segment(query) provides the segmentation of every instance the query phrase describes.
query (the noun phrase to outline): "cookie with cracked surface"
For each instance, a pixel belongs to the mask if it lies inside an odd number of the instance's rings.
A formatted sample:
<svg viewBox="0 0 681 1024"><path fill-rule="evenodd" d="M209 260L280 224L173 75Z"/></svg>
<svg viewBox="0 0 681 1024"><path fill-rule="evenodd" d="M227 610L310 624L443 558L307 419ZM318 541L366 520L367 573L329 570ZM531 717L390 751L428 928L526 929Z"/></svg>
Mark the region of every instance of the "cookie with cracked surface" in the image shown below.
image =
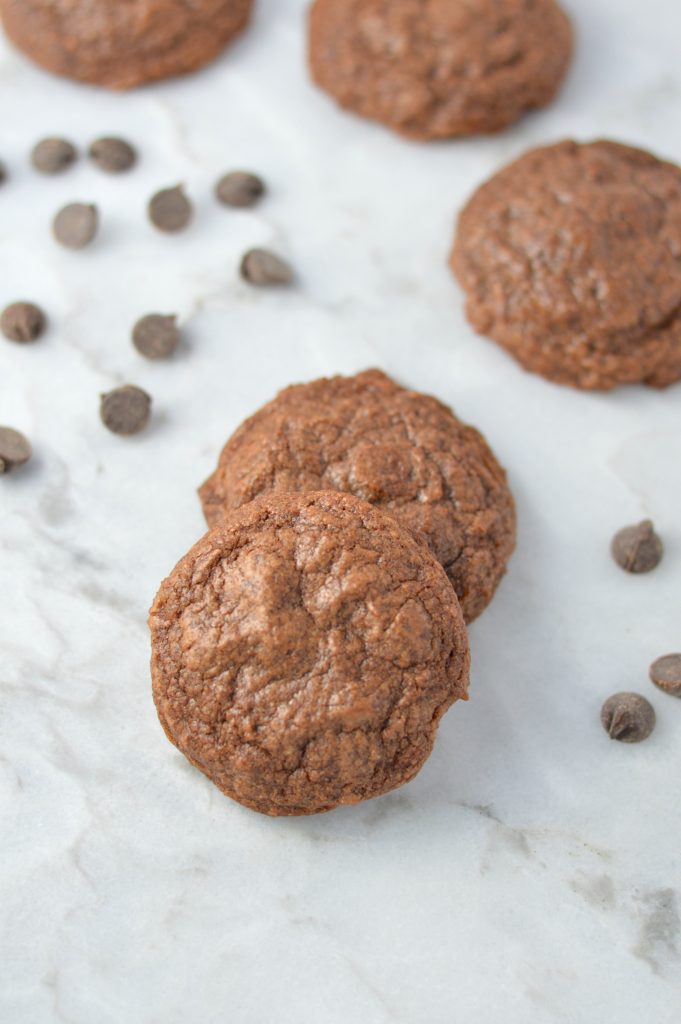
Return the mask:
<svg viewBox="0 0 681 1024"><path fill-rule="evenodd" d="M500 131L519 119L526 111L546 105L555 97L569 67L573 49L573 34L570 20L555 0L390 0L316 0L311 9L309 23L309 62L313 80L344 108L382 123L401 134L419 141Z"/></svg>
<svg viewBox="0 0 681 1024"><path fill-rule="evenodd" d="M527 369L553 381L584 389L603 390L638 382L661 388L681 379L681 169L646 152L606 140L583 144L568 141L531 151L495 175L474 194L460 216L450 265L465 291L467 316L475 329L503 346Z"/></svg>
<svg viewBox="0 0 681 1024"><path fill-rule="evenodd" d="M478 616L491 600L515 545L515 510L504 472L480 433L457 419L452 411L433 397L405 389L376 369L349 378L336 377L288 387L238 428L222 450L217 469L199 490L208 525L216 523L226 510L237 508L263 493L328 489L349 492L391 513L404 526L423 535L450 578L468 623Z"/></svg>
<svg viewBox="0 0 681 1024"><path fill-rule="evenodd" d="M466 630L457 600L443 570L424 545L387 515L355 497L332 492L264 496L222 520L181 561L161 587L150 614L153 696L166 736L227 795L257 811L272 815L312 814L377 796L411 780L430 754L440 718L453 702L467 696L469 659Z"/></svg>
<svg viewBox="0 0 681 1024"><path fill-rule="evenodd" d="M0 11L5 29L12 42L40 66L53 73L115 89L125 89L156 80L192 72L213 60L247 24L254 0L192 0L191 5L182 0L17 0L0 0Z"/></svg>

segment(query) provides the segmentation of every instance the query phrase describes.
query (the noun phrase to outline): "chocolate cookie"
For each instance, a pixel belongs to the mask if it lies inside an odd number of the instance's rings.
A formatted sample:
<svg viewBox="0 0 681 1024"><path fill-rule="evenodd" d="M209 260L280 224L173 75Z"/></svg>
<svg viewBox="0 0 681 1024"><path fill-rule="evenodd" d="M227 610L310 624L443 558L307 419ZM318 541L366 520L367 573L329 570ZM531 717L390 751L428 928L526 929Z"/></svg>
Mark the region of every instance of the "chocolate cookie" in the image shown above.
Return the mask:
<svg viewBox="0 0 681 1024"><path fill-rule="evenodd" d="M124 89L155 80L191 72L212 61L247 24L253 0L132 0L0 0L0 10L6 32L12 41L40 66L54 73L116 89Z"/></svg>
<svg viewBox="0 0 681 1024"><path fill-rule="evenodd" d="M410 138L426 140L499 131L519 119L526 111L546 105L554 98L568 69L574 47L571 23L555 0L392 0L316 0L312 7L309 24L309 61L313 79L345 108L382 123Z"/></svg>
<svg viewBox="0 0 681 1024"><path fill-rule="evenodd" d="M451 264L467 295L467 314L474 328L504 346L525 368L554 381L586 389L606 390L635 381L662 388L681 378L681 169L648 153L605 140L582 145L567 140L551 147L533 150L501 171L475 193L460 216Z"/></svg>
<svg viewBox="0 0 681 1024"><path fill-rule="evenodd" d="M352 493L390 512L404 527L423 534L432 551L444 567L459 598L466 621L472 621L490 602L515 545L515 509L503 471L480 433L456 419L452 411L432 397L404 389L376 369L349 378L335 377L287 388L243 424L223 448L216 471L199 490L207 522L213 525L228 509L238 508L264 492L330 489Z"/></svg>
<svg viewBox="0 0 681 1024"><path fill-rule="evenodd" d="M466 631L457 601L442 569L425 546L385 514L353 496L328 491L304 494L266 496L224 519L191 550L162 585L150 614L153 692L160 720L169 739L226 794L257 811L272 815L311 814L376 796L411 780L430 754L440 717L457 698L466 699L469 663Z"/></svg>

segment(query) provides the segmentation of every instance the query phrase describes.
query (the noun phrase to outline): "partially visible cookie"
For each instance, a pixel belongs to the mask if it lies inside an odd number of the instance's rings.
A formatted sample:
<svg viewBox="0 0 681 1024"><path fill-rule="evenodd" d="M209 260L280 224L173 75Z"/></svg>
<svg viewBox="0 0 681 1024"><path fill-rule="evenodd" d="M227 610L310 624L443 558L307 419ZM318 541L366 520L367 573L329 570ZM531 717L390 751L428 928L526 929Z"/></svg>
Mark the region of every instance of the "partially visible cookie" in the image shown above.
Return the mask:
<svg viewBox="0 0 681 1024"><path fill-rule="evenodd" d="M646 152L609 141L581 144L568 141L531 151L495 175L474 194L460 216L450 264L465 291L467 315L474 328L502 345L527 369L559 383L586 389L608 390L620 385L640 382L661 388L681 379L681 169Z"/></svg>
<svg viewBox="0 0 681 1024"><path fill-rule="evenodd" d="M555 0L391 0L314 0L309 19L309 61L313 79L343 107L414 139L426 140L500 131L520 118L528 110L544 106L555 97L570 64L573 47L571 22Z"/></svg>
<svg viewBox="0 0 681 1024"><path fill-rule="evenodd" d="M351 495L326 492L294 495L271 494L224 519L189 552L162 585L150 613L153 693L161 723L169 739L227 795L255 810L272 815L312 814L373 797L411 780L430 754L440 717L455 700L467 696L469 660L466 632L458 603L444 572L425 546L385 514Z"/></svg>
<svg viewBox="0 0 681 1024"><path fill-rule="evenodd" d="M212 61L245 26L254 0L133 0L0 0L0 10L5 30L12 41L40 66L56 74L117 89L125 89L155 80L191 72Z"/></svg>
<svg viewBox="0 0 681 1024"><path fill-rule="evenodd" d="M351 378L337 377L289 387L242 424L224 446L216 471L199 490L207 522L214 525L227 510L238 508L262 493L330 489L352 493L391 513L403 526L421 534L444 567L458 595L467 622L473 620L490 602L515 545L515 510L504 472L480 433L458 420L449 408L430 396L404 389L378 370L370 370Z"/></svg>

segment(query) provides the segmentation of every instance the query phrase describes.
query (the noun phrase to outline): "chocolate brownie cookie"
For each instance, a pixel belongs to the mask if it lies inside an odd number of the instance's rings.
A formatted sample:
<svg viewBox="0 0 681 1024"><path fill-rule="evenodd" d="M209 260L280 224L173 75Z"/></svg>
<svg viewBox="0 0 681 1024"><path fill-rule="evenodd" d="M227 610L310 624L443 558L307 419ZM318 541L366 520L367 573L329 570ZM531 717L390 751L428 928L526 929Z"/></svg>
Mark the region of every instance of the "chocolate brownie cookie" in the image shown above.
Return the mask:
<svg viewBox="0 0 681 1024"><path fill-rule="evenodd" d="M160 720L169 739L227 795L258 811L272 815L311 814L376 796L411 780L430 754L440 717L456 699L467 697L469 658L466 632L458 603L442 569L425 546L385 514L353 496L329 492L289 495L271 494L226 517L186 555L162 585L150 614L153 692Z"/></svg>
<svg viewBox="0 0 681 1024"><path fill-rule="evenodd" d="M12 41L39 65L54 73L116 89L124 89L155 80L191 72L212 61L247 24L253 0L132 0L0 0L0 11L6 31Z"/></svg>
<svg viewBox="0 0 681 1024"><path fill-rule="evenodd" d="M605 140L582 145L566 141L530 152L497 174L476 192L460 216L451 264L467 295L467 314L474 328L502 345L527 369L559 383L586 389L609 390L619 385L638 382L661 388L681 379L681 169L646 152Z"/></svg>
<svg viewBox="0 0 681 1024"><path fill-rule="evenodd" d="M515 545L515 510L504 472L480 433L456 419L452 411L432 397L406 390L376 369L349 378L337 377L289 387L240 426L222 450L216 471L199 490L208 524L216 523L226 510L238 508L261 493L329 489L350 492L390 512L403 526L422 534L445 569L459 598L466 621L471 621L489 604Z"/></svg>
<svg viewBox="0 0 681 1024"><path fill-rule="evenodd" d="M526 111L546 105L555 97L567 71L573 51L573 35L570 20L554 0L339 0L316 0L312 7L309 24L309 61L313 80L334 97L342 107L382 123L410 138L425 140L499 131L519 119Z"/></svg>

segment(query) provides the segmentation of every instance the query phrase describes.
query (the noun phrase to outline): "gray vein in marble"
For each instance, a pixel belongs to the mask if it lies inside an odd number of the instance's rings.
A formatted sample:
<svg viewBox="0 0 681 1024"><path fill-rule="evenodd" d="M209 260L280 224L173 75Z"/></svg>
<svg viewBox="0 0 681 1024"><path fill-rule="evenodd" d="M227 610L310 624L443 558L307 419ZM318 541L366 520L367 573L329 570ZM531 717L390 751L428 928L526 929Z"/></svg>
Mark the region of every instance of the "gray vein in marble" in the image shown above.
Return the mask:
<svg viewBox="0 0 681 1024"><path fill-rule="evenodd" d="M681 918L679 912L679 894L674 888L661 888L644 893L637 898L641 918L639 939L633 950L635 955L646 962L655 974L663 973L665 963L672 960L678 964L681 959Z"/></svg>

